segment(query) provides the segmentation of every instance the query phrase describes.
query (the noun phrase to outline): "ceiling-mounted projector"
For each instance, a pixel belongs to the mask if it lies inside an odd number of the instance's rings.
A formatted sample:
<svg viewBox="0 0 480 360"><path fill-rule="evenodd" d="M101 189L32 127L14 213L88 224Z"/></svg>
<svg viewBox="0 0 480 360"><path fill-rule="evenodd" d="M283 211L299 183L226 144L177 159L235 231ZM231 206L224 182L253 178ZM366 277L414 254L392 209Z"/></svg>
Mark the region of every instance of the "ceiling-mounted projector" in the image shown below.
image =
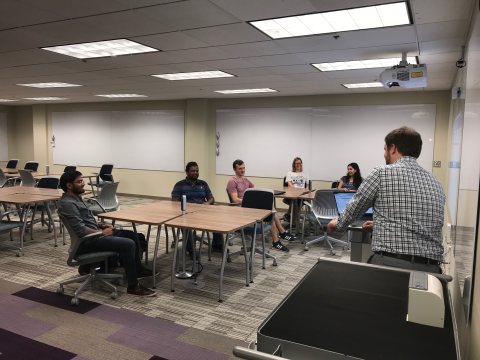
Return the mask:
<svg viewBox="0 0 480 360"><path fill-rule="evenodd" d="M410 88L427 87L427 69L426 64L409 64L404 60L402 60L399 65L396 65L391 68L384 71L380 74L380 81L384 86L386 88L390 88L394 86L399 86L405 88ZM406 54L403 54L402 58L406 59Z"/></svg>

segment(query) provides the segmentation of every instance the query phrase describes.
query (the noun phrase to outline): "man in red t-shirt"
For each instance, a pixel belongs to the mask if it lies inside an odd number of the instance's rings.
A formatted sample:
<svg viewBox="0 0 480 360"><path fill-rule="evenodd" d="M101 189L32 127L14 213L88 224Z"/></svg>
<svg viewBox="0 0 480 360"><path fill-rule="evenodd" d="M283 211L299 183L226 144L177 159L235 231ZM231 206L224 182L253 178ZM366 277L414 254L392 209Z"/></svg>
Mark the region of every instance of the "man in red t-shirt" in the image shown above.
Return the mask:
<svg viewBox="0 0 480 360"><path fill-rule="evenodd" d="M227 190L231 198L234 203L241 203L246 189L256 187L253 183L245 177L245 163L241 160L235 160L233 164L233 169L235 172L235 176L230 179L227 185ZM286 231L281 224L281 223L276 212L272 224L271 234L272 238L272 248L278 250L287 252L290 250L280 242L277 233L277 227L280 233L280 237L288 241L294 241L298 239Z"/></svg>

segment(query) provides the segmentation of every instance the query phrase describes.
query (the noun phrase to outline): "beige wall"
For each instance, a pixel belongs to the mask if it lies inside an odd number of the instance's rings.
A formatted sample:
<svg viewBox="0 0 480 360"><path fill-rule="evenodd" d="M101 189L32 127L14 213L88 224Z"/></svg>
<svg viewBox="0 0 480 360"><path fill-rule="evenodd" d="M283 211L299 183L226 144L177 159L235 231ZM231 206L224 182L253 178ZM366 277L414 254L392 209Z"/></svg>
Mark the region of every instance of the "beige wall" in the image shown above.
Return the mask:
<svg viewBox="0 0 480 360"><path fill-rule="evenodd" d="M287 97L209 100L205 99L191 99L183 101L152 101L38 105L30 107L14 107L15 124L13 142L18 145L13 153L20 157L20 167L27 160L35 159L40 162L40 169L44 169L47 162L53 171L61 171L64 166L54 166L50 142L52 134L52 112L73 111L145 110L177 109L185 110L185 162L196 161L200 164L201 179L207 180L218 202L228 202L225 190L226 184L230 176L215 175L215 118L217 109L226 108L292 107L319 106L395 105L408 104L435 104L437 108L435 136L434 158L445 163L447 156L445 144L448 136L449 106L449 91L437 91L429 92L419 91L415 92L364 94ZM119 192L140 195L169 197L174 183L185 176L182 172L172 172L136 170L115 168L113 173L115 181L120 182ZM281 184L281 179L249 177L259 187ZM331 182L314 181L314 189L330 188ZM444 183L444 169L434 169L434 174ZM98 171L98 168L80 167L79 171L86 172ZM277 144L272 146L289 146L280 138ZM88 132L78 136L85 136L85 146L88 146ZM240 145L248 147L248 138ZM127 147L135 144L126 144Z"/></svg>
<svg viewBox="0 0 480 360"><path fill-rule="evenodd" d="M13 112L14 108L11 106L4 106L0 105L0 113L2 113L6 114L7 122L7 127L8 149L8 157L9 159L14 158L13 153L14 155L14 142L13 140L15 136L15 132L13 118ZM0 161L0 167L5 167L7 163L6 161Z"/></svg>

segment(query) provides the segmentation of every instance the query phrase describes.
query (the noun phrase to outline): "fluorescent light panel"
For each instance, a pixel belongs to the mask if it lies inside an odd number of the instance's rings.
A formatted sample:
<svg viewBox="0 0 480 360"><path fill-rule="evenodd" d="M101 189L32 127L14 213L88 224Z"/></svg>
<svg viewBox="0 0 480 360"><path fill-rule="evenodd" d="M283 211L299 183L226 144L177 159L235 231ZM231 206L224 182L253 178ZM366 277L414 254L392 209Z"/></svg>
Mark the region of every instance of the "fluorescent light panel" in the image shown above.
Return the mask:
<svg viewBox="0 0 480 360"><path fill-rule="evenodd" d="M204 79L215 78L230 77L234 77L234 75L220 71L206 71L202 72L177 73L168 74L152 75L152 76L161 78L169 80L183 80Z"/></svg>
<svg viewBox="0 0 480 360"><path fill-rule="evenodd" d="M273 39L312 35L385 27L411 24L406 1L388 4L357 8L346 10L335 11L304 15L278 18L266 20L249 22L249 23Z"/></svg>
<svg viewBox="0 0 480 360"><path fill-rule="evenodd" d="M137 97L148 97L144 95L134 94L105 94L103 95L94 95L97 96L111 98L120 98Z"/></svg>
<svg viewBox="0 0 480 360"><path fill-rule="evenodd" d="M341 84L345 87L349 89L362 88L381 87L383 87L382 83L378 82L372 82L370 83L365 83L347 84Z"/></svg>
<svg viewBox="0 0 480 360"><path fill-rule="evenodd" d="M346 70L363 69L374 68L391 67L398 64L401 60L401 58L387 58L385 59L363 60L357 61L335 62L329 63L325 63L311 64L322 72L333 71ZM417 58L413 56L414 57L407 57L407 62L411 64L417 64Z"/></svg>
<svg viewBox="0 0 480 360"><path fill-rule="evenodd" d="M83 85L72 84L66 83L57 82L59 83L40 83L22 84L18 84L16 85L23 86L40 88L48 88L67 87L78 87Z"/></svg>
<svg viewBox="0 0 480 360"><path fill-rule="evenodd" d="M250 93L256 93L273 92L277 92L279 91L269 88L260 88L256 89L247 89L229 90L225 90L213 91L215 92L225 94L231 94Z"/></svg>
<svg viewBox="0 0 480 360"><path fill-rule="evenodd" d="M36 97L34 98L23 98L26 100L33 100L42 101L59 100L67 100L67 98L51 97Z"/></svg>
<svg viewBox="0 0 480 360"><path fill-rule="evenodd" d="M20 101L18 100L4 99L0 99L0 102L9 102Z"/></svg>
<svg viewBox="0 0 480 360"><path fill-rule="evenodd" d="M73 57L82 59L91 58L108 57L143 53L156 52L160 50L153 48L125 39L118 39L116 40L103 41L68 45L42 48L42 49Z"/></svg>

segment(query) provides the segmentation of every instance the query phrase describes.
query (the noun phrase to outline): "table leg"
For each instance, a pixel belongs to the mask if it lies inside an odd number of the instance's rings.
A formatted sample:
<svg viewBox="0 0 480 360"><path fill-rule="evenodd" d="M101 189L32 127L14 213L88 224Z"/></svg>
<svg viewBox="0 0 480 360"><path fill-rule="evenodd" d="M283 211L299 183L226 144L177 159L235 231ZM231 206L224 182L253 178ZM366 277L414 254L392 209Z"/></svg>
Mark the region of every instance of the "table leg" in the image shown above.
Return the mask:
<svg viewBox="0 0 480 360"><path fill-rule="evenodd" d="M244 251L245 260L246 264L246 286L249 287L250 272L249 269L250 268L249 264L248 253L246 243L246 241L243 228L242 230L241 228L241 234Z"/></svg>
<svg viewBox="0 0 480 360"><path fill-rule="evenodd" d="M151 225L148 226L146 241L147 243L145 254L145 265L148 265L148 250L149 240L151 229ZM158 232L157 235L158 237Z"/></svg>
<svg viewBox="0 0 480 360"><path fill-rule="evenodd" d="M251 249L250 271L250 283L253 283L254 275L254 271L253 267L254 263L254 257L256 250L256 239L257 227L257 223L255 223L254 226L254 233L252 238Z"/></svg>
<svg viewBox="0 0 480 360"><path fill-rule="evenodd" d="M176 278L183 279L187 279L192 277L194 275L190 272L186 272L186 257L187 237L189 233L189 231L184 229L182 232L183 232L182 251L182 271L174 276L178 277ZM195 247L193 250L195 251ZM195 260L195 256L194 254L194 258ZM178 238L177 241L178 243Z"/></svg>
<svg viewBox="0 0 480 360"><path fill-rule="evenodd" d="M265 265L266 260L266 256L265 251L266 251L265 246L265 238L264 225L264 221L261 221L261 225L262 241L262 248L263 252L262 261L262 269L266 269L266 263Z"/></svg>
<svg viewBox="0 0 480 360"><path fill-rule="evenodd" d="M223 253L222 260L220 275L219 280L219 302L223 302L223 281L225 265L227 260L228 244L228 238L229 234L226 234L225 241L223 249Z"/></svg>
<svg viewBox="0 0 480 360"><path fill-rule="evenodd" d="M193 289L200 289L204 287L205 286L205 282L197 280L198 271L198 268L196 256L196 239L195 239L193 230L189 230L188 232L189 234L189 238L193 240L193 262L192 273L193 281L184 283L184 287L186 288ZM204 231L202 234L202 242L203 240ZM186 245L185 243L184 241L184 245ZM201 250L201 246L200 244L200 248ZM200 255L199 258L200 260Z"/></svg>
<svg viewBox="0 0 480 360"><path fill-rule="evenodd" d="M292 230L294 215L295 201L297 200L293 199L289 199L291 200L291 207L290 220L289 229L289 233L292 234Z"/></svg>
<svg viewBox="0 0 480 360"><path fill-rule="evenodd" d="M52 227L53 227L54 237L54 246L57 247L57 233L56 228L54 223L52 214L48 202L45 202L47 212L49 219L49 221ZM31 231L33 231L33 223L32 226Z"/></svg>
<svg viewBox="0 0 480 360"><path fill-rule="evenodd" d="M169 252L169 245L168 230L167 226L165 224L165 228L166 244L166 252L164 253L168 254Z"/></svg>
<svg viewBox="0 0 480 360"><path fill-rule="evenodd" d="M303 244L305 243L304 236L304 230L306 218L306 210L308 209L306 209L303 217L302 228L301 239L301 243Z"/></svg>
<svg viewBox="0 0 480 360"><path fill-rule="evenodd" d="M208 232L207 231L208 247L208 261L211 261L211 252L212 248L211 248L212 246L210 237L210 233Z"/></svg>
<svg viewBox="0 0 480 360"><path fill-rule="evenodd" d="M178 232L176 233L174 228L172 228L173 235L175 247L174 248L174 253L172 266L171 275L171 291L174 292L175 290L174 288L175 274L177 266L178 243Z"/></svg>
<svg viewBox="0 0 480 360"><path fill-rule="evenodd" d="M153 275L152 274L153 279L153 283L152 286L155 290L156 286L156 264L158 249L160 239L161 229L161 225L159 225L157 231L156 241L155 246L153 261L153 265L152 269ZM150 225L149 227L149 234L150 232Z"/></svg>
<svg viewBox="0 0 480 360"><path fill-rule="evenodd" d="M134 231L136 244L137 250L137 255L139 259L140 263L141 262L140 253L141 250L137 232L135 223L132 223L132 226Z"/></svg>
<svg viewBox="0 0 480 360"><path fill-rule="evenodd" d="M26 225L28 218L27 214L25 212L28 205L29 207L29 204L23 206L23 211L25 216L23 218L23 225L20 238L20 246L17 256L20 257L24 255L23 250L24 237L25 233Z"/></svg>

